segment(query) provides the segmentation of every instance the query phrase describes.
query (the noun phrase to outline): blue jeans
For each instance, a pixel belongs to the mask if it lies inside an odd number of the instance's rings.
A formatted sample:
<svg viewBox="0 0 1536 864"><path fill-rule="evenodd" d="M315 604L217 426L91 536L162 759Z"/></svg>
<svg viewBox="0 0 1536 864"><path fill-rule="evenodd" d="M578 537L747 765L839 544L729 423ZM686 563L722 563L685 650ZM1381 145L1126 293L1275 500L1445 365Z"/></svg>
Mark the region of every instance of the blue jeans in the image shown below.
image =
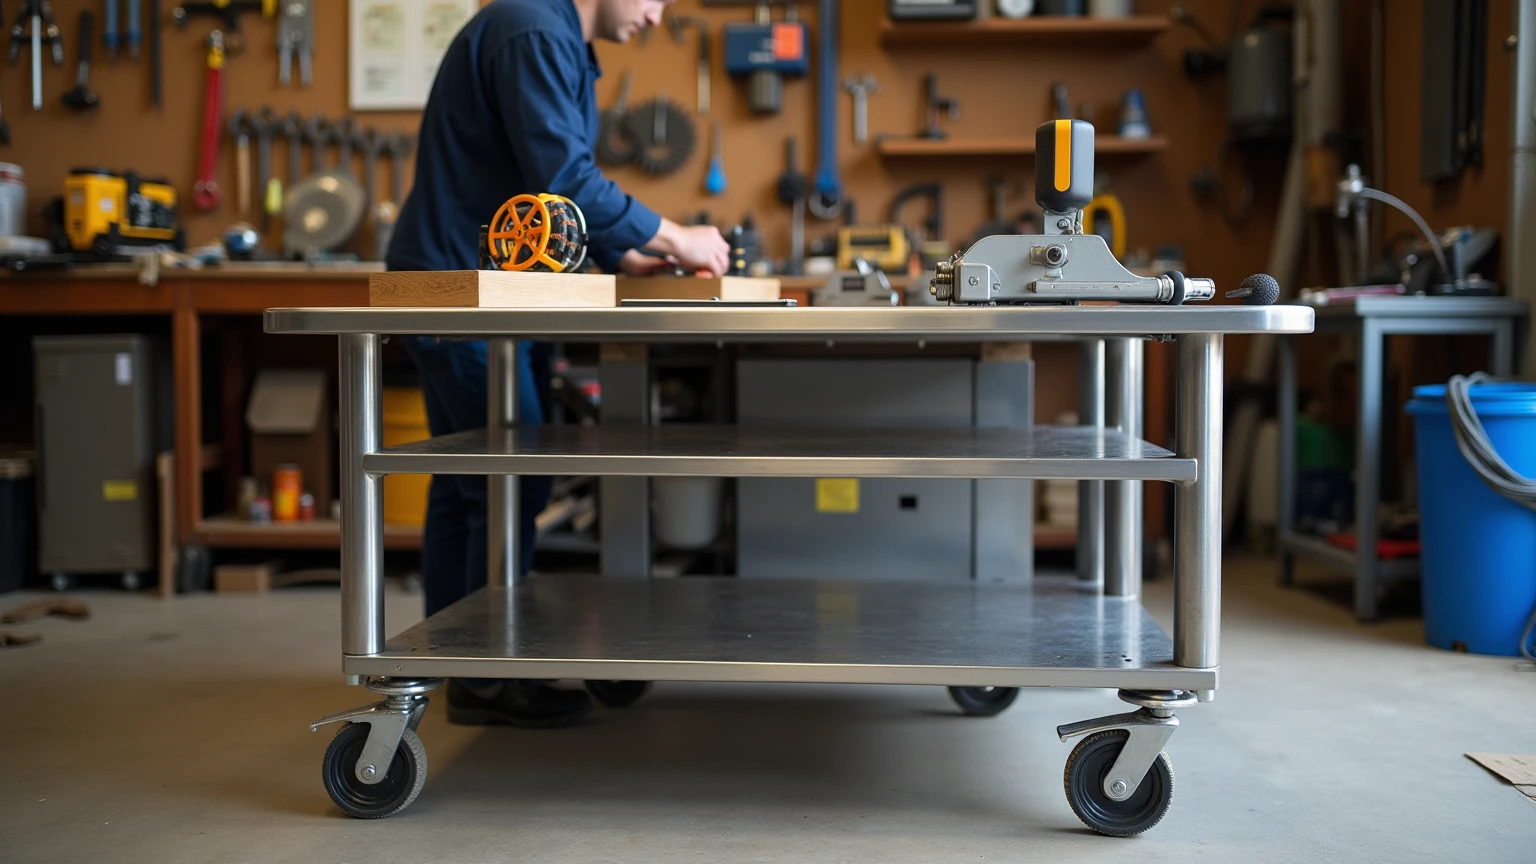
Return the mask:
<svg viewBox="0 0 1536 864"><path fill-rule="evenodd" d="M483 476L435 475L431 482L422 547L422 568L425 610L429 616L484 586L488 580L486 480ZM403 345L420 371L430 431L433 437L485 427L487 420L487 347L484 341L457 341L423 337L402 337ZM543 417L540 395L549 380L547 358L542 346L519 341L518 374L518 419L520 425L542 425ZM551 491L552 477L524 476L520 480L519 517L520 572L526 573L531 566L537 515L544 509Z"/></svg>

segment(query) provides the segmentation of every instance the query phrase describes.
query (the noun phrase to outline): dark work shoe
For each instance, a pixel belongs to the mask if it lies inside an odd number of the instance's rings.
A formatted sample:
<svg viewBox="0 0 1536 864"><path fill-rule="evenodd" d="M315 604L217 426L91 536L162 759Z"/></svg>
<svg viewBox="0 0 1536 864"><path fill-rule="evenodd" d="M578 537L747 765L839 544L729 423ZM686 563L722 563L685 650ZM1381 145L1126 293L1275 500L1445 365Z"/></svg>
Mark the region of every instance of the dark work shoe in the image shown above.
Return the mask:
<svg viewBox="0 0 1536 864"><path fill-rule="evenodd" d="M454 678L447 683L447 716L451 723L462 725L507 725L525 728L553 728L574 725L586 717L592 709L592 699L583 691L558 689L538 680L508 680L495 682L492 686L473 688Z"/></svg>

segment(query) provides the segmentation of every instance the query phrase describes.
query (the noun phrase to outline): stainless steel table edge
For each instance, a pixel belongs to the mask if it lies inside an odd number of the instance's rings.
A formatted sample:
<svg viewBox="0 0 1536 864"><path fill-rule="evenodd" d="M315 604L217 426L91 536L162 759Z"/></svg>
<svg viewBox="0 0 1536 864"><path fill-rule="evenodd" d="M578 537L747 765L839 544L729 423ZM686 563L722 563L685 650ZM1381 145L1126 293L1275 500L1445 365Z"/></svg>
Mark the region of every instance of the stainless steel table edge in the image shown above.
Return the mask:
<svg viewBox="0 0 1536 864"><path fill-rule="evenodd" d="M1312 331L1315 316L1312 307L1298 306L1124 306L1108 307L950 307L759 309L491 309L469 308L278 308L265 311L264 327L268 333L377 334L490 337L501 336L571 342L708 340L715 341L873 340L878 341L1008 341L1063 335L1091 337L1205 334L1303 333Z"/></svg>
<svg viewBox="0 0 1536 864"><path fill-rule="evenodd" d="M418 657L385 652L377 655L343 655L344 674L430 678L459 677L693 682L700 683L809 683L999 687L1043 687L1089 689L1175 690L1217 690L1219 668L1191 669L1169 663L1129 670L1062 667L888 666L872 663L826 664L796 664L736 662L481 658L475 657Z"/></svg>

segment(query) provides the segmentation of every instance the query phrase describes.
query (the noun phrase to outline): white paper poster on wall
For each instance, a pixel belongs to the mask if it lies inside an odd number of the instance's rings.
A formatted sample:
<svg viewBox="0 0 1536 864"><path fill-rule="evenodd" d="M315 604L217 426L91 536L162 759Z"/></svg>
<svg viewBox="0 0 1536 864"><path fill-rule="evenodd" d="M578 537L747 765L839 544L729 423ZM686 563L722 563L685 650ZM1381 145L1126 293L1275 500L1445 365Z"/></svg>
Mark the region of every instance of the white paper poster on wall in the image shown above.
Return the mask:
<svg viewBox="0 0 1536 864"><path fill-rule="evenodd" d="M349 106L351 110L419 110L424 106L439 64L454 36L479 9L479 0L351 0L349 27Z"/></svg>

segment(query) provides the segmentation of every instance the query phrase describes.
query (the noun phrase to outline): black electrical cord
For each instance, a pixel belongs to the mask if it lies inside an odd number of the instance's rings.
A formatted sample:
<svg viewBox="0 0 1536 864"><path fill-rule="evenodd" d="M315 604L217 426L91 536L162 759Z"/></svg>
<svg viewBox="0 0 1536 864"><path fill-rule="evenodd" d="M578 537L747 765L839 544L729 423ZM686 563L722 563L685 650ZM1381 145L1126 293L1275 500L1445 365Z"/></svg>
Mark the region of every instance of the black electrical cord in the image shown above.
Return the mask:
<svg viewBox="0 0 1536 864"><path fill-rule="evenodd" d="M1498 494L1529 509L1536 510L1536 481L1514 471L1497 453L1471 403L1470 386L1492 379L1482 372L1469 376L1452 376L1447 385L1446 400L1458 449L1482 481ZM1530 646L1532 633L1536 631L1536 611L1534 609L1520 640L1520 653L1529 660L1536 661L1536 655Z"/></svg>

